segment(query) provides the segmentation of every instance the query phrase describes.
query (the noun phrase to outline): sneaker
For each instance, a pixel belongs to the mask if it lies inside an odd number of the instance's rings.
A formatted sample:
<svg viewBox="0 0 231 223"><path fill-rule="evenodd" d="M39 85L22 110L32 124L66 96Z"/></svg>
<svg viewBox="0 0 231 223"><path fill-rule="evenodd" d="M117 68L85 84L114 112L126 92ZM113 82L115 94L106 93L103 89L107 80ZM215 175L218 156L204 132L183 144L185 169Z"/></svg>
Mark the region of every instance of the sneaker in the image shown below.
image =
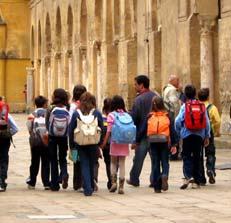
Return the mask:
<svg viewBox="0 0 231 223"><path fill-rule="evenodd" d="M34 190L35 188L36 187L29 184L28 185L28 189L30 190Z"/></svg>
<svg viewBox="0 0 231 223"><path fill-rule="evenodd" d="M192 189L199 189L200 187L200 185L196 183L192 183Z"/></svg>
<svg viewBox="0 0 231 223"><path fill-rule="evenodd" d="M130 182L132 181L128 179L127 178L126 183L135 187L139 187L139 183L137 184L136 184L132 182Z"/></svg>
<svg viewBox="0 0 231 223"><path fill-rule="evenodd" d="M0 188L0 192L5 192L6 190L7 189L1 186Z"/></svg>
<svg viewBox="0 0 231 223"><path fill-rule="evenodd" d="M187 188L189 184L194 182L194 179L193 178L187 179L184 178L184 180L183 185L179 188L182 189L186 189Z"/></svg>
<svg viewBox="0 0 231 223"><path fill-rule="evenodd" d="M163 191L167 191L168 189L168 177L166 176L164 176L161 178L162 182L162 189Z"/></svg>
<svg viewBox="0 0 231 223"><path fill-rule="evenodd" d="M68 187L68 176L65 176L62 180L62 187L63 189L67 189Z"/></svg>
<svg viewBox="0 0 231 223"><path fill-rule="evenodd" d="M50 190L50 186L44 186L44 190Z"/></svg>
<svg viewBox="0 0 231 223"><path fill-rule="evenodd" d="M213 172L212 171L208 171L209 183L211 184L215 184L216 180L215 182L215 176Z"/></svg>

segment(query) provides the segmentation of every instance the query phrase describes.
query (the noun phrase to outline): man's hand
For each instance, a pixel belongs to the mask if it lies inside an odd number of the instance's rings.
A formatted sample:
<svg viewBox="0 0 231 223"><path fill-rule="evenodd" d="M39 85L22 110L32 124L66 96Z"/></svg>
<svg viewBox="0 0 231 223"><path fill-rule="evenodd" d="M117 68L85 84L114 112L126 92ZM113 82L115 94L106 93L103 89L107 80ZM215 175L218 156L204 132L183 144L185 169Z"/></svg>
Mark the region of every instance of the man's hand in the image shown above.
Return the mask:
<svg viewBox="0 0 231 223"><path fill-rule="evenodd" d="M170 150L172 155L176 154L177 153L177 149L176 146L172 146Z"/></svg>
<svg viewBox="0 0 231 223"><path fill-rule="evenodd" d="M207 147L209 144L209 138L205 138L204 143L204 147Z"/></svg>

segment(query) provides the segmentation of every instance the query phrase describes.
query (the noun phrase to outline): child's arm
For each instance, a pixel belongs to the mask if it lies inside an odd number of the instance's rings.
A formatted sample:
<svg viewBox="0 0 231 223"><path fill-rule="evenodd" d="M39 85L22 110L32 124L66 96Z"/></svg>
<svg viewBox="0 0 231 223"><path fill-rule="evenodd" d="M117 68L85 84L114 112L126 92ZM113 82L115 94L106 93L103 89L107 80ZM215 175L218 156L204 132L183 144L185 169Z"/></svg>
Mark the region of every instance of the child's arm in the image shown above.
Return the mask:
<svg viewBox="0 0 231 223"><path fill-rule="evenodd" d="M102 145L100 145L100 149L101 147L103 150L106 145L111 134L111 132L107 131L107 132L104 138Z"/></svg>

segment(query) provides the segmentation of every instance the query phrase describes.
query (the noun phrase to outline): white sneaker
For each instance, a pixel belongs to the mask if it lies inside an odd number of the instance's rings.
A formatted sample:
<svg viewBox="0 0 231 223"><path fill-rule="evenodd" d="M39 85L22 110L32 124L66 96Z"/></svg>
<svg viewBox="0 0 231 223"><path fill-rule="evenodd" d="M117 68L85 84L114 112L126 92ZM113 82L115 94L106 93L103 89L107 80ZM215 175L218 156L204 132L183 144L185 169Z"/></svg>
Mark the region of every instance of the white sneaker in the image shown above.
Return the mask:
<svg viewBox="0 0 231 223"><path fill-rule="evenodd" d="M196 183L192 183L192 189L199 189L200 187L200 185Z"/></svg>
<svg viewBox="0 0 231 223"><path fill-rule="evenodd" d="M0 187L0 192L5 192L6 189L2 187Z"/></svg>

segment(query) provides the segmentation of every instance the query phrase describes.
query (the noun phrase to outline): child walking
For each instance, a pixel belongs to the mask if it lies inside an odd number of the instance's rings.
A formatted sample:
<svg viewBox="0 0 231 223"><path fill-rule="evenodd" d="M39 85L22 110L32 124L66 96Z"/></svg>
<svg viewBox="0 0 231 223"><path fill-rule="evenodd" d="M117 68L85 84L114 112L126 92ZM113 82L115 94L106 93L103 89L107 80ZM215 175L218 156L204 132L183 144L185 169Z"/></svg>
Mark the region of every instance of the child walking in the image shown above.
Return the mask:
<svg viewBox="0 0 231 223"><path fill-rule="evenodd" d="M176 147L177 142L176 141L176 136L175 138L172 130L171 132L171 127L174 128L174 119L172 123L165 108L164 103L162 98L158 96L155 96L152 101L152 112L149 114L147 124L147 131L148 141L150 142L150 146L152 158L152 166L153 180L152 184L156 193L161 193L161 190L165 191L168 190L168 186L169 164L169 147L170 145L170 150L173 155L177 152Z"/></svg>
<svg viewBox="0 0 231 223"><path fill-rule="evenodd" d="M110 164L111 160L110 155L110 140L109 138L106 142L106 143L103 150L102 149L104 160L104 161L106 168L106 172L108 180L107 185L108 190L110 190L111 186L111 177ZM112 99L110 98L105 98L103 104L103 110L102 108L103 116L103 130L102 128L103 139L106 136L108 124L107 120L108 116L111 111L111 105Z"/></svg>
<svg viewBox="0 0 231 223"><path fill-rule="evenodd" d="M36 181L37 176L39 171L40 159L41 161L41 176L43 185L45 190L49 190L50 188L49 175L50 177L50 170L49 155L47 142L45 142L45 139L47 135L47 132L45 124L45 119L47 111L47 105L48 101L45 97L41 96L39 96L35 98L34 102L36 107L35 111L28 116L27 126L30 135L29 139L31 152L31 156L30 175L26 182L28 185L28 189L35 189Z"/></svg>
<svg viewBox="0 0 231 223"><path fill-rule="evenodd" d="M125 169L125 160L127 155L128 157L129 153L129 143L119 143L115 142L113 138L111 138L110 148L111 164L111 181L112 185L109 191L114 193L117 189L117 174L119 169L119 186L118 193L120 194L124 194ZM119 119L119 116L129 116L127 112L126 113L125 104L123 98L117 95L112 98L111 106L111 110L114 112L109 113L107 120L108 124L107 131L102 147L103 149L105 148L109 138L115 130L115 128L113 130L113 126L115 127L117 119ZM133 119L130 116L131 120ZM135 133L134 136L135 138Z"/></svg>
<svg viewBox="0 0 231 223"><path fill-rule="evenodd" d="M68 133L69 117L69 112L68 95L66 91L61 88L57 88L59 89L55 89L52 98L52 102L53 108L47 113L46 122L46 126L48 131L49 137L48 147L50 157L51 167L51 184L50 186L52 191L59 191L60 188L59 183L62 182L63 189L66 189L68 186L68 178L69 176L67 170L67 161L66 159L68 147L67 137ZM59 173L58 162L60 167L60 175Z"/></svg>

